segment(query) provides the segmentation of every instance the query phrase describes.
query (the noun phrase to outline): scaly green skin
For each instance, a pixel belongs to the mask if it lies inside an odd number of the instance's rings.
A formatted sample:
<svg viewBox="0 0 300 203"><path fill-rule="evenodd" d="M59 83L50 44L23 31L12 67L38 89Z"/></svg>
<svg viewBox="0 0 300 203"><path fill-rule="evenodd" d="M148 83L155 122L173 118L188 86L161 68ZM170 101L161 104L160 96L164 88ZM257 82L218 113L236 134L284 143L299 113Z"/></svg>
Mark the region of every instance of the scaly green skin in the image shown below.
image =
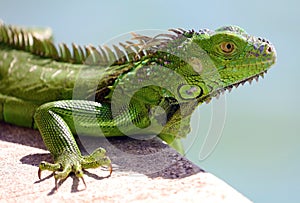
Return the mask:
<svg viewBox="0 0 300 203"><path fill-rule="evenodd" d="M98 136L114 136L146 134L156 134L172 146L180 150L179 139L184 136L190 131L189 122L191 114L198 105L211 99L226 90L262 75L275 63L276 57L275 48L266 40L248 35L245 31L236 26L226 26L213 31L205 29L198 32L178 29L171 30L174 34L159 35L154 38L133 34L135 42L128 42L112 49L105 47L96 48L89 46L83 48L73 44L72 50L62 43L58 50L53 44L48 30L22 29L1 24L0 29L0 120L22 126L38 128L48 149L54 158L54 165L43 161L39 167L39 177L42 170L49 170L55 172L54 176L56 180L66 178L70 172L74 172L77 177L83 178L83 169L104 166L111 166L110 160L105 154L105 150L100 148L88 156L82 156L72 134L84 134Z"/></svg>

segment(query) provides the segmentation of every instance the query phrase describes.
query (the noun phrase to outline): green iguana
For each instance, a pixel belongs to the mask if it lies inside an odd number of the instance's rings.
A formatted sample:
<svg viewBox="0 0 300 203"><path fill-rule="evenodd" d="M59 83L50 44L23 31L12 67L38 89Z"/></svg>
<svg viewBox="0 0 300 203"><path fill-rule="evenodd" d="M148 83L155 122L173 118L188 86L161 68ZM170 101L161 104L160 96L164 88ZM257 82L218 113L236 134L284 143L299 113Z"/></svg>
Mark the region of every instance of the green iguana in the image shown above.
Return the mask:
<svg viewBox="0 0 300 203"><path fill-rule="evenodd" d="M173 29L167 34L160 34L154 37L133 34L133 39L111 48L107 46L101 46L97 48L93 46L78 46L74 43L70 49L66 44L54 45L50 29L34 29L17 27L0 23L0 121L32 128L38 128L47 147L54 159L54 163L41 162L39 166L39 179L43 170L53 171L57 189L57 180L65 178L72 172L85 183L83 177L83 169L107 166L112 173L111 162L103 148L98 148L91 155L82 156L73 135L78 133L96 136L111 136L155 134L172 146L180 150L180 138L188 134L190 130L190 116L197 106L227 90L263 75L275 62L276 54L274 46L267 40L249 35L242 29L236 26L224 26L214 31L206 29L197 32L193 30Z"/></svg>

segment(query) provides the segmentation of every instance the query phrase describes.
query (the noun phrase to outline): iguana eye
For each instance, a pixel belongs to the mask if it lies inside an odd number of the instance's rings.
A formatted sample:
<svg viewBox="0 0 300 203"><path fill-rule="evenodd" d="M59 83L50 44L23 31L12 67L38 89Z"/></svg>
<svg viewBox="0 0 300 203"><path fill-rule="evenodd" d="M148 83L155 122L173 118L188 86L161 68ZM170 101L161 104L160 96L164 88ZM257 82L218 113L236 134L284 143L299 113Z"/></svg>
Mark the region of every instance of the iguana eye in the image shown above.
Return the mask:
<svg viewBox="0 0 300 203"><path fill-rule="evenodd" d="M232 52L233 52L233 51L235 47L234 43L230 42L224 42L220 44L220 47L223 52L228 54Z"/></svg>

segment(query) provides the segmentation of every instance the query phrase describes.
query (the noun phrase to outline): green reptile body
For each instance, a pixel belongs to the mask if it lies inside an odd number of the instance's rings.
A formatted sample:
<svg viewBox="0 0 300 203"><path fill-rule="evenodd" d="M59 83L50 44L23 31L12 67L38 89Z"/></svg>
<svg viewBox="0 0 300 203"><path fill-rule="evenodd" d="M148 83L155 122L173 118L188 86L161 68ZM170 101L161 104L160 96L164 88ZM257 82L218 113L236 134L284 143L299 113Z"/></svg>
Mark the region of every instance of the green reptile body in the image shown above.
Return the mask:
<svg viewBox="0 0 300 203"><path fill-rule="evenodd" d="M210 100L226 90L264 74L276 61L276 54L275 49L271 43L264 39L248 35L244 30L236 26L225 26L214 31L205 29L198 31L190 30L174 29L169 33L150 37L133 34L133 40L111 48L90 46L80 47L74 44L69 48L64 44L54 46L49 29L35 29L23 28L0 24L0 121L33 128L38 128L48 149L54 158L54 164L42 162L39 167L39 177L42 170L50 170L55 172L54 176L56 180L66 178L70 172L74 172L76 176L83 179L83 169L104 166L111 167L110 159L105 155L105 150L100 148L90 155L82 156L73 136L75 134L83 134L97 136L113 136L151 134L156 134L172 146L179 149L180 145L178 140L190 131L189 123L191 114L199 104Z"/></svg>

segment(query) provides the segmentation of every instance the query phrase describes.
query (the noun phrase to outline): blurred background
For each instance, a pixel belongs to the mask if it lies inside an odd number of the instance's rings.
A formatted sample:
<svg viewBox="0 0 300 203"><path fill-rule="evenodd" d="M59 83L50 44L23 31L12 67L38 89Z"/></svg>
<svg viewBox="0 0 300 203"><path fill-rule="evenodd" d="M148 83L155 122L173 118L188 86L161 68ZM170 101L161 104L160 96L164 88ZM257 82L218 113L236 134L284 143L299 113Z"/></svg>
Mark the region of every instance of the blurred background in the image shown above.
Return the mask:
<svg viewBox="0 0 300 203"><path fill-rule="evenodd" d="M268 0L263 1L259 0L245 1L236 0L220 1L213 0L207 1L190 0L182 1L157 0L147 1L96 1L60 1L56 0L48 1L32 1L0 0L0 17L5 23L30 26L47 26L53 29L56 42L76 43L81 45L90 44L102 44L121 34L136 30L177 28L194 29L206 28L215 29L223 25L235 24L243 27L248 33L258 36L266 37L275 45L278 57L277 63L259 83L247 84L234 90L230 94L226 94L226 114L224 130L216 147L208 157L203 160L199 158L199 153L211 119L212 104L201 105L193 117L193 130L188 138L195 138L187 150L187 157L199 166L221 178L253 201L262 203L271 202L300 202L300 173L300 112L299 107L300 97L299 93L300 79L299 55L300 9L299 1L293 0L280 1Z"/></svg>

